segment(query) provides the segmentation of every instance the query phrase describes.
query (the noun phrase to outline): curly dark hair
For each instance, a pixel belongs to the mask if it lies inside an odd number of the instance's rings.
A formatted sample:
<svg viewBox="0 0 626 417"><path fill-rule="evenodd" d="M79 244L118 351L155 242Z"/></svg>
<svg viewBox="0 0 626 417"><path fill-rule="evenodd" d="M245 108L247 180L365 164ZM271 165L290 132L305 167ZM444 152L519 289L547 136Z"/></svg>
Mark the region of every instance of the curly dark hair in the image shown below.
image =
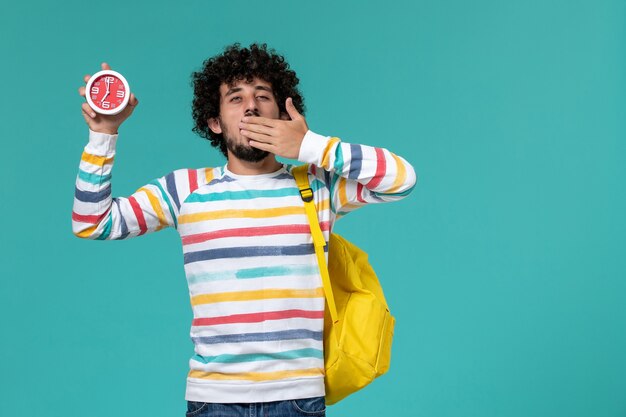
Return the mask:
<svg viewBox="0 0 626 417"><path fill-rule="evenodd" d="M227 157L226 144L222 134L213 133L208 126L208 119L218 117L220 113L220 87L222 83L230 84L244 79L250 83L255 76L271 84L280 112L286 114L285 99L292 96L293 104L300 114L305 114L304 100L298 88L299 79L284 58L273 49L268 49L266 44L251 44L249 48L241 48L239 43L235 43L224 48L223 54L212 57L206 60L201 71L192 73L192 84L194 88L194 96L192 106L192 114L195 125L191 130L210 141L212 146L217 147Z"/></svg>

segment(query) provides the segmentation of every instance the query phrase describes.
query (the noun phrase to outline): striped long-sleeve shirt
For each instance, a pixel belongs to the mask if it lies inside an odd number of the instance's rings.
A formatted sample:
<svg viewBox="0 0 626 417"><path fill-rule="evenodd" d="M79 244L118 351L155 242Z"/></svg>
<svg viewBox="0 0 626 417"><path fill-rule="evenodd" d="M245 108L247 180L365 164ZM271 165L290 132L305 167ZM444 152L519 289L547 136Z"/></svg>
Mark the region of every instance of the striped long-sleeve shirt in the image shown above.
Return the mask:
<svg viewBox="0 0 626 417"><path fill-rule="evenodd" d="M112 198L111 179L117 136L91 132L82 157L77 178L72 218L73 232L83 238L104 240L130 238L169 227L176 228L182 240L185 269L193 315L190 334L195 346L187 381L186 400L207 402L261 402L324 396L323 326L325 299L305 209L289 164L274 173L248 176L234 174L225 167L176 170L147 184L128 197ZM401 199L411 191L416 181L415 171L405 160L385 149L346 143L308 131L304 138L298 160L310 164L309 177L321 228L327 240L337 218L363 205Z"/></svg>

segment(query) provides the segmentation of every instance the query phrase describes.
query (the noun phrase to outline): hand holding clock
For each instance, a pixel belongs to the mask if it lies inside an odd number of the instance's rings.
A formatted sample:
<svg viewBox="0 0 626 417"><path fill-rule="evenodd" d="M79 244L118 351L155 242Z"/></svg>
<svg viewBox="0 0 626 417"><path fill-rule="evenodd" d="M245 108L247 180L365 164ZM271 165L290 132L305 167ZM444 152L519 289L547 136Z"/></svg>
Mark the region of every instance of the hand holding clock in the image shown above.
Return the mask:
<svg viewBox="0 0 626 417"><path fill-rule="evenodd" d="M82 103L82 113L85 120L91 130L102 133L111 134L117 134L119 126L130 116L138 104L138 100L133 93L130 93L128 104L124 107L122 111L115 114L102 114L102 110L97 112L86 102ZM109 93L109 88L110 82L105 76L106 91L106 95L98 101L102 103ZM79 95L86 98L86 87L82 85L79 89ZM102 63L102 70L111 70L110 66L106 63ZM92 76L86 74L83 81L88 84ZM91 86L92 90L98 91L98 87Z"/></svg>

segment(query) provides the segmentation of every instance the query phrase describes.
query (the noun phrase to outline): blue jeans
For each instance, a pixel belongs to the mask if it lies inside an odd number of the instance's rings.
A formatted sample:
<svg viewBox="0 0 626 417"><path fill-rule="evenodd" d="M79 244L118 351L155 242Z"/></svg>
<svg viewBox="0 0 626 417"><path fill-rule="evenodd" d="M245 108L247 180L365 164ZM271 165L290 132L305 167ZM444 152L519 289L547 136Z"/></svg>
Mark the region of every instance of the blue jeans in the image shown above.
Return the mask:
<svg viewBox="0 0 626 417"><path fill-rule="evenodd" d="M306 416L313 417L325 417L325 397L319 397L261 403L235 403L231 404L215 403L208 403L192 401L187 401L187 409L186 417L302 417Z"/></svg>

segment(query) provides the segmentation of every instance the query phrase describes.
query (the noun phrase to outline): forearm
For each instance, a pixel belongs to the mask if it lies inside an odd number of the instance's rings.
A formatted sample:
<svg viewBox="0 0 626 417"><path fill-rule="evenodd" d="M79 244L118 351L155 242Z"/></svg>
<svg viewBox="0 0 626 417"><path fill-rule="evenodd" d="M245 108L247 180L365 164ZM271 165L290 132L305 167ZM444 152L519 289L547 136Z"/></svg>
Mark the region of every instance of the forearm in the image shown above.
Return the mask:
<svg viewBox="0 0 626 417"><path fill-rule="evenodd" d="M111 190L111 173L114 159L117 136L94 132L89 130L89 141L85 148L80 161L79 170L76 180L76 185L72 216L72 226L74 234L79 237L95 239L104 235L108 224L110 230L112 220L110 213L112 203Z"/></svg>
<svg viewBox="0 0 626 417"><path fill-rule="evenodd" d="M378 148L364 145L344 143L337 138L321 136L309 130L302 143L298 159L303 162L311 163L333 173L337 176L331 185L341 200L361 202L361 203L397 200L407 195L413 188L416 182L416 175L414 169L406 160L383 148Z"/></svg>

